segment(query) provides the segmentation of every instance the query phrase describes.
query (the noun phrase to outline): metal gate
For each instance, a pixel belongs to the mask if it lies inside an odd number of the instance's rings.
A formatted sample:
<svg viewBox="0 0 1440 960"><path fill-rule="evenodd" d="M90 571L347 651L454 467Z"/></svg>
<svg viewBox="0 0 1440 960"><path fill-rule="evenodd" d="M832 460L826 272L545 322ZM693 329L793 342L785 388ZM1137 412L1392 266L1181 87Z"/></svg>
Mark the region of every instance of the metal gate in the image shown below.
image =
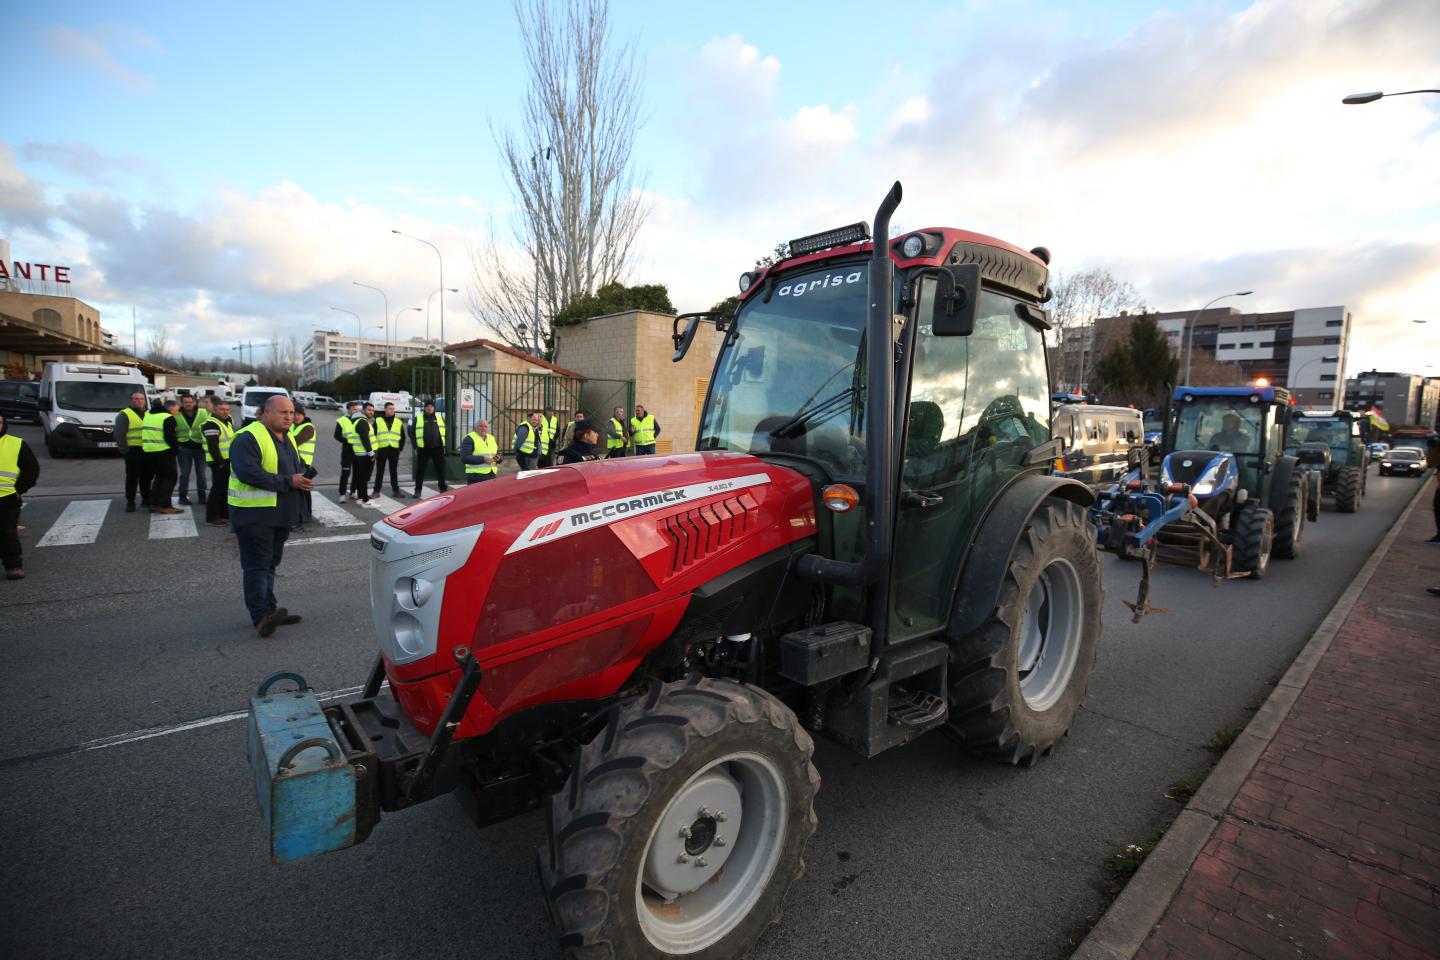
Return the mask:
<svg viewBox="0 0 1440 960"><path fill-rule="evenodd" d="M480 419L487 420L503 451L510 452L518 425L532 412L553 407L561 424L567 422L576 409L585 409L582 396L592 383L601 385L599 396L605 398L622 393L615 385L624 385L627 397L634 392L631 381L586 381L561 375L460 370L445 370L446 380L442 387L439 369L413 370L411 391L419 405L428 397L444 398L438 405L446 417L448 428L447 445L452 453ZM629 402L617 399L613 405Z"/></svg>

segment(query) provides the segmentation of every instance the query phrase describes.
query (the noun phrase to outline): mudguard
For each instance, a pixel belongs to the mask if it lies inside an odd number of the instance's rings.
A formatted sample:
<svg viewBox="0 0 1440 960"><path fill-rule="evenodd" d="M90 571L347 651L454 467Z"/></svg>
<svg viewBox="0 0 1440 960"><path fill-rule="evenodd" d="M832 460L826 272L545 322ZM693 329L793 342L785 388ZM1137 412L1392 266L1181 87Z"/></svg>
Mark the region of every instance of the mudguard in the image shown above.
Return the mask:
<svg viewBox="0 0 1440 960"><path fill-rule="evenodd" d="M978 628L993 612L997 604L1000 585L1026 521L1047 497L1066 499L1088 509L1096 498L1088 486L1073 479L1035 474L1023 477L1012 484L1001 494L983 520L964 562L953 601L949 632L951 636L963 636Z"/></svg>

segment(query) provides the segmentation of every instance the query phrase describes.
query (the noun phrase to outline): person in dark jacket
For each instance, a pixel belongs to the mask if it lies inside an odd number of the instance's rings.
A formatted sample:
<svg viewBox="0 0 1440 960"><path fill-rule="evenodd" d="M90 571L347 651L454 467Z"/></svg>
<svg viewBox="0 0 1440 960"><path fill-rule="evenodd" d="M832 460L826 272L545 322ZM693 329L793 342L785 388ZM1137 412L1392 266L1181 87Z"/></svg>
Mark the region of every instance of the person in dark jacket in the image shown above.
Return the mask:
<svg viewBox="0 0 1440 960"><path fill-rule="evenodd" d="M24 579L21 545L18 536L18 525L22 496L38 482L40 469L38 459L22 438L8 434L4 416L0 413L0 558L7 580Z"/></svg>
<svg viewBox="0 0 1440 960"><path fill-rule="evenodd" d="M179 408L178 402L170 399L158 403L146 417L142 429L145 434L143 448L151 479L150 512L162 514L177 514L182 512L174 506L171 499L178 479L178 441L175 416Z"/></svg>
<svg viewBox="0 0 1440 960"><path fill-rule="evenodd" d="M223 526L228 524L229 513L228 509L229 449L234 434L229 402L220 398L213 404L213 413L201 426L205 456L210 472L210 484L206 505L206 522L211 525Z"/></svg>
<svg viewBox="0 0 1440 960"><path fill-rule="evenodd" d="M191 505L188 493L190 476L193 470L199 502L207 503L207 489L206 464L202 432L203 424L210 416L208 412L198 406L194 396L187 394L179 400L179 409L175 414L175 428L178 440L177 461L179 492L179 502L183 505Z"/></svg>
<svg viewBox="0 0 1440 960"><path fill-rule="evenodd" d="M118 413L114 425L114 433L124 457L125 477L124 485L126 505L125 512L135 512L137 490L141 502L148 505L150 498L150 478L145 468L142 426L144 416L147 412L145 391L136 390L131 393L129 406Z"/></svg>
<svg viewBox="0 0 1440 960"><path fill-rule="evenodd" d="M347 431L350 424L360 416L360 406L358 402L353 401L346 404L338 418L333 433L334 439L340 443L341 457L339 484L339 499L343 504L349 498L351 474L353 467L354 452Z"/></svg>
<svg viewBox="0 0 1440 960"><path fill-rule="evenodd" d="M369 488L369 483L374 465L375 448L374 439L374 404L364 403L361 416L352 419L353 428L365 453L355 451L352 465L353 475L352 499L369 506L371 496Z"/></svg>
<svg viewBox="0 0 1440 960"><path fill-rule="evenodd" d="M278 394L267 399L258 421L237 432L230 446L231 472L229 482L230 529L236 534L241 563L245 604L259 636L270 637L278 626L300 623L301 617L278 605L274 592L275 577L290 530L299 524L303 507L301 494L313 489L314 483L306 477L303 463L290 436L294 408L290 398Z"/></svg>
<svg viewBox="0 0 1440 960"><path fill-rule="evenodd" d="M415 499L420 497L427 467L433 468L437 478L437 487L442 493L448 490L445 474L445 464L446 426L443 416L437 413L434 400L428 400L424 405L423 413L414 418L411 429L416 454L415 469Z"/></svg>
<svg viewBox="0 0 1440 960"><path fill-rule="evenodd" d="M598 460L602 458L600 453L596 450L599 436L598 430L592 425L587 423L578 426L575 430L575 435L570 444L560 452L560 464L570 464Z"/></svg>

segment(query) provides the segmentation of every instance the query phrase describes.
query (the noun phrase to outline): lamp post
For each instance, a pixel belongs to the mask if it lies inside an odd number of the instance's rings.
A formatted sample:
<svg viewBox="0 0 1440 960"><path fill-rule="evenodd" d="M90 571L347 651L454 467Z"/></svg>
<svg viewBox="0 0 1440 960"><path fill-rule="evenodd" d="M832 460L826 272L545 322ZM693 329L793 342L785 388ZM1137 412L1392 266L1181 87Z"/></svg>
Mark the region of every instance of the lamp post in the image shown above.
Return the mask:
<svg viewBox="0 0 1440 960"><path fill-rule="evenodd" d="M443 256L438 247L432 242L403 232L397 229L391 229L393 234L414 240L430 247L436 253L439 264L439 289L444 289L443 268ZM440 349L441 387L442 396L444 392L446 360L444 324L444 299L442 296L440 310L440 333L441 345Z"/></svg>
<svg viewBox="0 0 1440 960"><path fill-rule="evenodd" d="M1208 308L1219 301L1233 296L1237 297L1251 295L1254 291L1246 290L1226 294L1216 297L1200 308L1190 322L1186 342L1184 377L1184 381L1187 385L1190 379L1191 361L1193 350L1193 338L1195 326L1199 319Z"/></svg>
<svg viewBox="0 0 1440 960"><path fill-rule="evenodd" d="M357 324L356 347L356 360L358 369L360 356L362 335L362 327L363 321L359 314L349 310L332 306L329 308L333 311L345 313L355 317ZM337 367L337 376L338 374L338 365Z"/></svg>
<svg viewBox="0 0 1440 960"><path fill-rule="evenodd" d="M421 308L417 307L403 308L397 311L394 317L395 325L395 339L398 345L401 338L400 329L400 317L406 312L414 311L421 312Z"/></svg>
<svg viewBox="0 0 1440 960"><path fill-rule="evenodd" d="M1323 354L1311 359L1302 364L1297 370L1292 373L1287 375L1287 384L1293 392L1302 389L1297 382L1302 372L1309 366L1318 362L1326 362L1327 358Z"/></svg>
<svg viewBox="0 0 1440 960"><path fill-rule="evenodd" d="M381 359L382 366L388 366L389 348L389 330L390 316L388 308L388 297L383 290L377 287L355 281L351 284L375 291L381 294L384 308L385 352Z"/></svg>
<svg viewBox="0 0 1440 960"><path fill-rule="evenodd" d="M1373 102L1384 97L1430 93L1440 93L1440 89L1418 89L1391 93L1375 92L1369 92L1350 95L1342 98L1342 103L1348 105L1361 105Z"/></svg>
<svg viewBox="0 0 1440 960"><path fill-rule="evenodd" d="M430 327L429 325L431 301L436 293L445 292L449 292L453 293L458 292L458 288L447 288L439 287L432 291L427 295L426 308L426 329L425 338L427 342L430 338ZM442 298L442 312L443 310L443 296Z"/></svg>

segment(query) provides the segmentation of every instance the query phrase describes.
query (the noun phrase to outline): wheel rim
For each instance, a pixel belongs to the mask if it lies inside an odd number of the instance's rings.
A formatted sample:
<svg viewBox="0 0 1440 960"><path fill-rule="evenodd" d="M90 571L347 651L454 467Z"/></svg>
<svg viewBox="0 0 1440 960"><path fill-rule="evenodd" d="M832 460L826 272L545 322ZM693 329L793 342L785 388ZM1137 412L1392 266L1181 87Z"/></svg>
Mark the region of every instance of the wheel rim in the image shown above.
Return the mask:
<svg viewBox="0 0 1440 960"><path fill-rule="evenodd" d="M1078 658L1084 617L1084 603L1079 574L1068 560L1056 558L1043 569L1033 585L1023 614L1016 660L1021 694L1028 706L1037 712L1046 710L1058 701L1067 687Z"/></svg>
<svg viewBox="0 0 1440 960"><path fill-rule="evenodd" d="M1262 531L1259 556L1256 568L1262 573L1267 569L1273 548L1274 531L1273 518L1267 518Z"/></svg>
<svg viewBox="0 0 1440 960"><path fill-rule="evenodd" d="M646 843L636 887L636 908L641 928L652 945L670 954L691 954L711 946L728 934L749 914L766 889L778 863L784 844L790 799L778 768L768 759L755 753L734 753L713 762L689 778L668 803Z"/></svg>

